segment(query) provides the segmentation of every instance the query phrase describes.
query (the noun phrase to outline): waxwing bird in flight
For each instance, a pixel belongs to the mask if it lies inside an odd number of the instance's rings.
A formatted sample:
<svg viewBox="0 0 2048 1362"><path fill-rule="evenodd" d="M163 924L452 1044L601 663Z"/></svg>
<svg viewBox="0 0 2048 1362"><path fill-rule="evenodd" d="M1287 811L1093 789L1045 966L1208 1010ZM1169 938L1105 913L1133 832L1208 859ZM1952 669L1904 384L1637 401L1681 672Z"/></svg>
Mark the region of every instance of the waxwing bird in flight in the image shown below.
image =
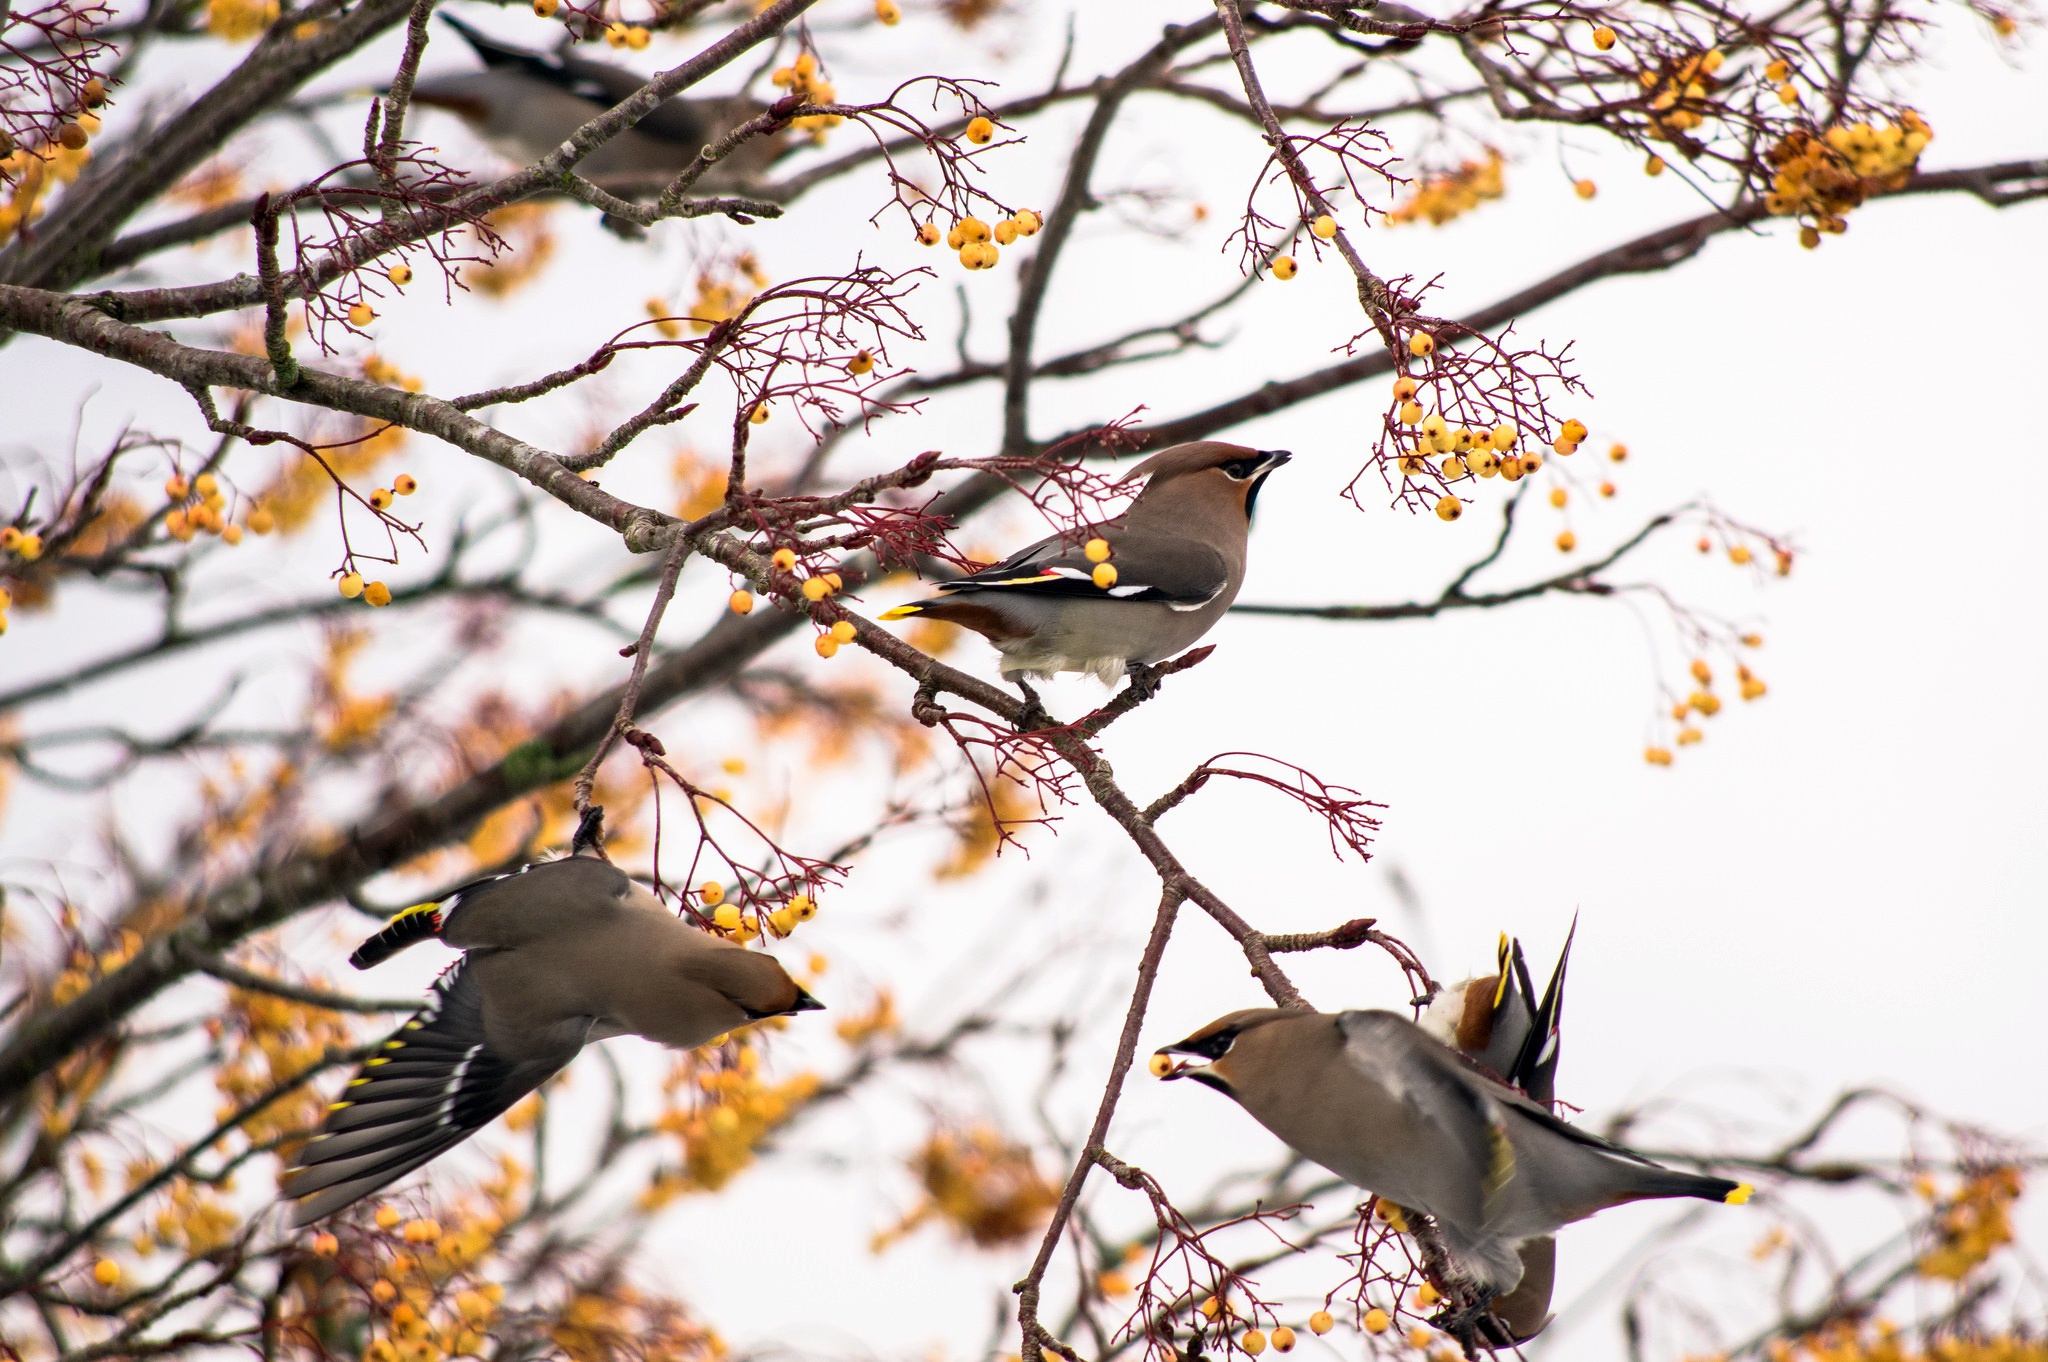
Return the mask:
<svg viewBox="0 0 2048 1362"><path fill-rule="evenodd" d="M572 1061L586 1043L631 1033L679 1050L693 1048L756 1021L823 1007L772 958L691 926L664 907L648 890L596 855L574 855L466 886L444 899L405 910L350 956L356 968L368 968L429 936L465 952L437 981L426 1004L366 1061L281 1182L298 1226L321 1219L382 1188L460 1143Z"/></svg>
<svg viewBox="0 0 2048 1362"><path fill-rule="evenodd" d="M1503 933L1499 940L1495 973L1458 983L1439 993L1419 1021L1425 1031L1473 1059L1546 1108L1554 1108L1555 1079L1559 1057L1564 980L1576 927L1575 920L1541 1000L1535 994L1520 942ZM1544 1234L1525 1241L1516 1249L1524 1270L1516 1288L1490 1302L1490 1318L1481 1324L1487 1343L1514 1347L1535 1337L1550 1322L1550 1301L1555 1275L1555 1237Z"/></svg>
<svg viewBox="0 0 2048 1362"><path fill-rule="evenodd" d="M572 51L538 52L506 45L444 12L439 17L456 30L483 62L483 70L421 77L414 86L414 103L455 113L496 152L524 166L554 151L580 127L638 90L648 78L630 69L580 56ZM578 163L577 172L596 183L654 190L689 166L701 151L768 106L742 97L676 98L661 104L631 128L607 141ZM706 172L696 188L724 192L754 185L790 144L785 134L752 136Z"/></svg>
<svg viewBox="0 0 2048 1362"><path fill-rule="evenodd" d="M1526 1271L1520 1248L1609 1207L1636 1200L1687 1197L1739 1204L1751 1195L1747 1184L1669 1169L1560 1120L1547 1107L1504 1085L1400 1014L1374 1010L1334 1014L1269 1008L1234 1012L1157 1053L1153 1068L1162 1078L1189 1078L1227 1094L1293 1150L1360 1188L1431 1217L1449 1254L1452 1274L1472 1292L1471 1306L1445 1324L1469 1347L1483 1331L1491 1302L1515 1292Z"/></svg>
<svg viewBox="0 0 2048 1362"><path fill-rule="evenodd" d="M1001 652L1004 679L1047 678L1062 672L1093 673L1108 685L1122 672L1149 690L1148 668L1195 644L1220 619L1237 595L1245 576L1249 522L1264 479L1292 457L1288 452L1206 441L1172 446L1143 461L1120 482L1143 480L1142 490L1122 516L1038 541L994 566L939 586L937 596L887 611L880 618L928 617L956 623L983 635Z"/></svg>

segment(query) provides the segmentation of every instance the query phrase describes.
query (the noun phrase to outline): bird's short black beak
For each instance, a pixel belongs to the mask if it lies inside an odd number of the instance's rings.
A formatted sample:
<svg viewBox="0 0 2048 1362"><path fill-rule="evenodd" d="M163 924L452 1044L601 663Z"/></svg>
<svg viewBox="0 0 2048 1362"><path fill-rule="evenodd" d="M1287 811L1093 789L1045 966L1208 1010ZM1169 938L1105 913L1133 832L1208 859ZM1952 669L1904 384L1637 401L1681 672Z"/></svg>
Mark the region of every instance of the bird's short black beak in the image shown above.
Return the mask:
<svg viewBox="0 0 2048 1362"><path fill-rule="evenodd" d="M1267 473L1291 461L1293 456L1291 451L1281 450L1260 451L1265 460L1260 473Z"/></svg>
<svg viewBox="0 0 2048 1362"><path fill-rule="evenodd" d="M789 1009L790 1013L815 1010L825 1010L825 1005L799 986L796 1000Z"/></svg>

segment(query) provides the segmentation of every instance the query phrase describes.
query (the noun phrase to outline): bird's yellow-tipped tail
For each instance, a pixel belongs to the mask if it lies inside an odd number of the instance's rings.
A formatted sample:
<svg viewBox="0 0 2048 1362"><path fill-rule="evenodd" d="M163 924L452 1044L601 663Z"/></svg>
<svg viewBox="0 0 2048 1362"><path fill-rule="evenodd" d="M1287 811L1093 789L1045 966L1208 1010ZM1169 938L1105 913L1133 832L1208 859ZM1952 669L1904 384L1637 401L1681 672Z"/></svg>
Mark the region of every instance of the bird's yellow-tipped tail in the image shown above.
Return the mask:
<svg viewBox="0 0 2048 1362"><path fill-rule="evenodd" d="M1753 1185L1746 1183L1740 1183L1723 1198L1725 1204L1736 1205L1742 1205L1748 1203L1754 1192Z"/></svg>
<svg viewBox="0 0 2048 1362"><path fill-rule="evenodd" d="M913 603L898 606L882 613L877 618L882 621L893 621L909 617L921 613L924 607L920 604Z"/></svg>

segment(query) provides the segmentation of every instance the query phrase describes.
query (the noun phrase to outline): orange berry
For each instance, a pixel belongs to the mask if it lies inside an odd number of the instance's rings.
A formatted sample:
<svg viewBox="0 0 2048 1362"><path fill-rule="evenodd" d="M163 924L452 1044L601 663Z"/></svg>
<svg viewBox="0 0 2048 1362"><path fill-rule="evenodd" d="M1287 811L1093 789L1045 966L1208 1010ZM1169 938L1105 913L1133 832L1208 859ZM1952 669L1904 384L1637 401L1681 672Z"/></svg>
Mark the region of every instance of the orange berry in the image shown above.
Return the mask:
<svg viewBox="0 0 2048 1362"><path fill-rule="evenodd" d="M400 474L393 480L393 491L399 496L410 496L418 490L418 481L410 474Z"/></svg>
<svg viewBox="0 0 2048 1362"><path fill-rule="evenodd" d="M787 572L793 570L797 561L794 551L785 547L776 550L772 556L771 561L776 569Z"/></svg>
<svg viewBox="0 0 2048 1362"><path fill-rule="evenodd" d="M380 608L389 604L393 597L387 585L381 581L371 581L364 587L362 597L370 606Z"/></svg>
<svg viewBox="0 0 2048 1362"><path fill-rule="evenodd" d="M985 144L992 140L995 130L993 122L985 116L977 116L969 121L965 130L965 135L969 141L978 145Z"/></svg>
<svg viewBox="0 0 2048 1362"><path fill-rule="evenodd" d="M1596 183L1592 180L1582 178L1574 182L1574 193L1583 200L1592 200L1598 192Z"/></svg>
<svg viewBox="0 0 2048 1362"><path fill-rule="evenodd" d="M1391 1325L1391 1318L1383 1308L1373 1307L1366 1312L1364 1319L1364 1327L1368 1333L1376 1335L1385 1333ZM1319 1334L1328 1332L1328 1322L1330 1318L1327 1312L1318 1312L1311 1320L1311 1329ZM1316 1322L1318 1318L1325 1321L1324 1327L1316 1328Z"/></svg>
<svg viewBox="0 0 2048 1362"><path fill-rule="evenodd" d="M1283 281L1291 280L1298 272L1298 265L1294 257L1283 255L1274 259L1271 265L1271 272L1276 279Z"/></svg>
<svg viewBox="0 0 2048 1362"><path fill-rule="evenodd" d="M834 656L840 647L839 642L828 633L818 635L814 641L814 648L817 654L822 658L828 659Z"/></svg>
<svg viewBox="0 0 2048 1362"><path fill-rule="evenodd" d="M1667 749L1653 746L1645 749L1644 756L1647 763L1657 766L1668 767L1672 764L1673 758L1672 753Z"/></svg>
<svg viewBox="0 0 2048 1362"><path fill-rule="evenodd" d="M1463 507L1460 499L1452 495L1445 495L1436 502L1434 510L1438 518L1448 523L1456 520L1462 515Z"/></svg>
<svg viewBox="0 0 2048 1362"><path fill-rule="evenodd" d="M1612 49L1616 44L1617 36L1614 30L1610 27L1603 25L1593 29L1592 40L1597 50L1606 51Z"/></svg>
<svg viewBox="0 0 2048 1362"><path fill-rule="evenodd" d="M1409 339L1408 346L1410 353L1417 358L1431 355L1437 347L1433 337L1425 332L1415 332Z"/></svg>
<svg viewBox="0 0 2048 1362"><path fill-rule="evenodd" d="M377 315L367 303L359 301L348 308L347 317L349 324L357 328L365 327L375 320Z"/></svg>
<svg viewBox="0 0 2048 1362"><path fill-rule="evenodd" d="M1574 533L1568 529L1558 535L1555 542L1557 550L1564 553L1571 553L1576 547L1576 538Z"/></svg>
<svg viewBox="0 0 2048 1362"><path fill-rule="evenodd" d="M401 263L390 268L387 272L387 277L392 284L397 287L403 287L410 283L413 277L413 271L409 265Z"/></svg>
<svg viewBox="0 0 2048 1362"><path fill-rule="evenodd" d="M729 598L729 608L734 614L744 615L750 613L754 605L754 598L749 591L741 589L733 591Z"/></svg>
<svg viewBox="0 0 2048 1362"><path fill-rule="evenodd" d="M1616 485L1610 481L1603 481L1599 486L1599 493L1602 497L1609 498L1613 497L1616 493Z"/></svg>

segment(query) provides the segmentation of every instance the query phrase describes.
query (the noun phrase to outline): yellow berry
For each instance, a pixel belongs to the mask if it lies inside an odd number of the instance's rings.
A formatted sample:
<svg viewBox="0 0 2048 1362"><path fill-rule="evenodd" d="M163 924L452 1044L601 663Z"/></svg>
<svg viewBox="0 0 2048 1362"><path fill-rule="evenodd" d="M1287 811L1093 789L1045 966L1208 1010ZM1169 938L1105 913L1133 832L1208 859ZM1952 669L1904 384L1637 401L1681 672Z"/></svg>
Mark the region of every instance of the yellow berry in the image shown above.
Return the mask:
<svg viewBox="0 0 2048 1362"><path fill-rule="evenodd" d="M174 475L164 483L164 491L167 497L174 501L182 501L190 494L190 486L186 479L181 476Z"/></svg>
<svg viewBox="0 0 2048 1362"><path fill-rule="evenodd" d="M390 489L378 488L372 491L368 499L372 508L380 511L389 507L393 500L394 494Z"/></svg>
<svg viewBox="0 0 2048 1362"><path fill-rule="evenodd" d="M1416 1326L1408 1331L1406 1337L1409 1344L1416 1349L1425 1349L1431 1341L1432 1335L1428 1329L1421 1326Z"/></svg>
<svg viewBox="0 0 2048 1362"><path fill-rule="evenodd" d="M1418 385L1415 379L1406 375L1397 379L1393 387L1392 397L1397 401L1402 401L1413 397L1418 390Z"/></svg>
<svg viewBox="0 0 2048 1362"><path fill-rule="evenodd" d="M1042 217L1034 210L1020 210L1012 217L1020 234L1026 236L1035 235L1042 225Z"/></svg>
<svg viewBox="0 0 2048 1362"><path fill-rule="evenodd" d="M1327 213L1316 218L1311 227L1312 233L1317 237L1324 240L1333 239L1337 232L1338 225L1335 218Z"/></svg>
<svg viewBox="0 0 2048 1362"><path fill-rule="evenodd" d="M1780 103L1787 106L1795 105L1800 101L1800 95L1798 89L1788 82L1777 87L1776 94Z"/></svg>
<svg viewBox="0 0 2048 1362"><path fill-rule="evenodd" d="M1149 1072L1156 1078L1164 1078L1173 1071L1176 1062L1168 1055L1164 1053L1155 1053L1149 1062Z"/></svg>
<svg viewBox="0 0 2048 1362"><path fill-rule="evenodd" d="M916 238L920 245L929 247L935 245L940 239L942 234L935 223L927 222L920 225L917 230Z"/></svg>
<svg viewBox="0 0 2048 1362"><path fill-rule="evenodd" d="M1095 567L1091 575L1092 580L1097 587L1104 590L1108 590L1116 584L1118 577L1118 570L1114 565L1107 562L1101 562Z"/></svg>
<svg viewBox="0 0 2048 1362"><path fill-rule="evenodd" d="M868 351L863 349L857 352L848 362L846 366L849 373L858 376L871 372L874 366L874 356Z"/></svg>
<svg viewBox="0 0 2048 1362"><path fill-rule="evenodd" d="M1469 470L1482 478L1491 478L1497 476L1501 469L1501 458L1489 449L1474 452L1468 462Z"/></svg>
<svg viewBox="0 0 2048 1362"><path fill-rule="evenodd" d="M1503 452L1513 449L1519 437L1519 430L1512 423L1504 423L1495 427L1487 438L1493 449Z"/></svg>
<svg viewBox="0 0 2048 1362"><path fill-rule="evenodd" d="M1418 1288L1414 1297L1416 1308L1421 1309L1427 1309L1434 1305L1441 1299L1441 1295L1431 1283L1425 1281Z"/></svg>
<svg viewBox="0 0 2048 1362"><path fill-rule="evenodd" d="M1520 479L1527 471L1525 460L1521 456L1509 455L1499 461L1498 471L1500 475L1512 482Z"/></svg>
<svg viewBox="0 0 2048 1362"><path fill-rule="evenodd" d="M1617 38L1615 31L1610 27L1604 25L1594 28L1592 36L1593 43L1598 50L1605 51L1612 49L1615 45Z"/></svg>
<svg viewBox="0 0 2048 1362"><path fill-rule="evenodd" d="M80 92L80 103L87 108L98 108L105 102L106 90L104 83L101 79L94 77L86 81Z"/></svg>
<svg viewBox="0 0 2048 1362"><path fill-rule="evenodd" d="M1752 560L1752 554L1748 547L1740 544L1731 547L1727 553L1731 562L1737 565L1746 565Z"/></svg>
<svg viewBox="0 0 2048 1362"><path fill-rule="evenodd" d="M1680 746L1688 746L1696 744L1703 740L1704 734L1702 730L1692 727L1686 727L1680 729L1676 735L1676 743Z"/></svg>
<svg viewBox="0 0 2048 1362"><path fill-rule="evenodd" d="M110 1259L103 1258L97 1261L92 1271L92 1275L96 1283L103 1287L112 1288L120 1282L122 1273L119 1264Z"/></svg>
<svg viewBox="0 0 2048 1362"><path fill-rule="evenodd" d="M804 51L795 59L792 69L797 78L807 81L818 72L818 61L814 52Z"/></svg>
<svg viewBox="0 0 2048 1362"><path fill-rule="evenodd" d="M720 929L728 932L737 930L741 923L740 909L734 904L724 904L716 907L712 915L712 922Z"/></svg>
<svg viewBox="0 0 2048 1362"><path fill-rule="evenodd" d="M1565 530L1556 537L1555 544L1559 552L1570 553L1576 548L1576 536L1571 530Z"/></svg>
<svg viewBox="0 0 2048 1362"><path fill-rule="evenodd" d="M1318 1310L1310 1316L1308 1323L1311 1332L1319 1336L1329 1333L1334 1326L1334 1318L1328 1310ZM1386 1317L1385 1312L1376 1309L1367 1313L1367 1326L1370 1330L1373 1316L1377 1314L1382 1322L1380 1329L1384 1330Z"/></svg>
<svg viewBox="0 0 2048 1362"><path fill-rule="evenodd" d="M805 599L812 602L820 601L832 593L831 583L821 576L812 576L803 582L801 592Z"/></svg>
<svg viewBox="0 0 2048 1362"><path fill-rule="evenodd" d="M1610 447L1608 456L1613 463L1621 463L1626 461L1629 452L1625 444L1617 443Z"/></svg>
<svg viewBox="0 0 2048 1362"><path fill-rule="evenodd" d="M605 35L607 43L614 48L623 48L626 44L626 36L627 26L620 22L614 22L606 26Z"/></svg>
<svg viewBox="0 0 2048 1362"><path fill-rule="evenodd" d="M985 242L991 239L992 233L988 225L977 217L969 216L960 220L958 226L964 243L972 243Z"/></svg>
<svg viewBox="0 0 2048 1362"><path fill-rule="evenodd" d="M413 271L409 265L401 263L394 266L387 271L387 277L394 286L402 288L411 282L413 275Z"/></svg>
<svg viewBox="0 0 2048 1362"><path fill-rule="evenodd" d="M817 905L809 895L799 894L792 897L785 906L797 921L809 921L817 915ZM811 962L811 973L823 973L825 966L821 957L813 956Z"/></svg>
<svg viewBox="0 0 2048 1362"><path fill-rule="evenodd" d="M1665 163L1659 156L1651 155L1645 163L1645 172L1647 176L1655 177L1662 174L1665 168Z"/></svg>
<svg viewBox="0 0 2048 1362"><path fill-rule="evenodd" d="M532 0L532 9L537 16L543 18L550 18L559 10L560 0Z"/></svg>
<svg viewBox="0 0 2048 1362"><path fill-rule="evenodd" d="M996 243L1005 246L1013 244L1020 232L1014 219L1006 219L995 224L993 231L993 237Z"/></svg>
<svg viewBox="0 0 2048 1362"><path fill-rule="evenodd" d="M698 892L701 900L706 905L715 906L724 901L724 890L722 884L717 881L708 880L699 886Z"/></svg>
<svg viewBox="0 0 2048 1362"><path fill-rule="evenodd" d="M333 1257L338 1253L339 1245L337 1237L331 1233L323 1232L314 1236L312 1243L312 1251L316 1256L325 1257Z"/></svg>
<svg viewBox="0 0 2048 1362"><path fill-rule="evenodd" d="M1290 1352L1296 1344L1296 1336L1293 1330L1285 1326L1280 1326L1275 1328L1271 1336L1272 1346L1279 1352Z"/></svg>
<svg viewBox="0 0 2048 1362"><path fill-rule="evenodd" d="M1590 179L1581 178L1574 182L1574 193L1583 200L1592 200L1598 192L1596 183Z"/></svg>
<svg viewBox="0 0 2048 1362"><path fill-rule="evenodd" d="M361 595L365 589L363 580L358 573L351 571L341 577L338 584L340 593L345 598L353 599Z"/></svg>
<svg viewBox="0 0 2048 1362"><path fill-rule="evenodd" d="M1411 354L1417 357L1426 357L1433 353L1435 346L1435 342L1432 336L1424 332L1417 332L1410 337L1408 347Z"/></svg>
<svg viewBox="0 0 2048 1362"><path fill-rule="evenodd" d="M814 641L814 649L820 657L828 659L834 656L839 649L840 643L829 634L819 634Z"/></svg>
<svg viewBox="0 0 2048 1362"><path fill-rule="evenodd" d="M1556 508L1562 508L1567 504L1568 496L1566 489L1559 487L1551 490L1548 496L1549 503Z"/></svg>
<svg viewBox="0 0 2048 1362"><path fill-rule="evenodd" d="M874 12L878 21L886 26L894 26L900 21L901 12L894 0L876 0Z"/></svg>
<svg viewBox="0 0 2048 1362"><path fill-rule="evenodd" d="M275 527L275 516L267 507L257 506L248 513L245 521L250 531L260 536L269 534Z"/></svg>
<svg viewBox="0 0 2048 1362"><path fill-rule="evenodd" d="M1575 418L1564 421L1560 429L1560 438L1575 443L1583 441L1588 433L1588 429L1582 421Z"/></svg>
<svg viewBox="0 0 2048 1362"><path fill-rule="evenodd" d="M832 636L841 644L853 642L857 634L856 626L850 621L841 619L833 624L830 631Z"/></svg>
<svg viewBox="0 0 2048 1362"><path fill-rule="evenodd" d="M1112 555L1112 549L1108 541L1100 537L1091 537L1083 546L1084 557L1091 563L1101 563L1107 561Z"/></svg>
<svg viewBox="0 0 2048 1362"><path fill-rule="evenodd" d="M401 1217L396 1208L386 1205L379 1208L375 1214L374 1221L377 1228L381 1230L389 1230L396 1227Z"/></svg>
<svg viewBox="0 0 2048 1362"><path fill-rule="evenodd" d="M1398 418L1402 424L1413 426L1420 422L1423 416L1423 408L1416 401L1410 400L1402 403L1398 412Z"/></svg>
<svg viewBox="0 0 2048 1362"><path fill-rule="evenodd" d="M771 559L773 565L776 569L787 572L793 570L797 561L796 555L793 550L785 547L776 550Z"/></svg>
<svg viewBox="0 0 2048 1362"><path fill-rule="evenodd" d="M238 545L244 537L243 527L233 524L227 524L221 528L219 532L223 541L230 546Z"/></svg>
<svg viewBox="0 0 2048 1362"><path fill-rule="evenodd" d="M1603 481L1599 486L1599 495L1605 498L1612 498L1616 493L1616 485L1611 481Z"/></svg>
<svg viewBox="0 0 2048 1362"><path fill-rule="evenodd" d="M770 411L768 404L760 403L754 406L749 415L749 421L753 424L758 425L766 423L769 419Z"/></svg>
<svg viewBox="0 0 2048 1362"><path fill-rule="evenodd" d="M367 326L375 319L377 314L367 303L359 301L348 308L347 317L350 325L359 328Z"/></svg>
<svg viewBox="0 0 2048 1362"><path fill-rule="evenodd" d="M1446 458L1441 466L1441 475L1447 480L1455 480L1467 476L1467 466L1464 459L1455 454Z"/></svg>
<svg viewBox="0 0 2048 1362"><path fill-rule="evenodd" d="M1766 684L1759 679L1752 677L1743 680L1740 685L1740 696L1745 701L1752 701L1766 694Z"/></svg>
<svg viewBox="0 0 2048 1362"><path fill-rule="evenodd" d="M1246 1330L1239 1338L1239 1347L1248 1356L1257 1356L1265 1350L1267 1339L1263 1332L1255 1328Z"/></svg>
<svg viewBox="0 0 2048 1362"><path fill-rule="evenodd" d="M1216 1295L1211 1295L1204 1300L1199 1308L1204 1317L1211 1320L1216 1319L1223 1307L1221 1300Z"/></svg>
<svg viewBox="0 0 2048 1362"><path fill-rule="evenodd" d="M1719 712L1721 705L1720 698L1707 691L1701 690L1691 693L1687 702L1690 708L1706 716L1711 717Z"/></svg>
<svg viewBox="0 0 2048 1362"><path fill-rule="evenodd" d="M363 598L370 606L380 608L389 604L392 598L390 590L384 582L379 580L367 583L363 590Z"/></svg>
<svg viewBox="0 0 2048 1362"><path fill-rule="evenodd" d="M754 602L753 596L749 591L742 589L733 591L729 599L729 608L734 614L744 615L750 613L753 608Z"/></svg>
<svg viewBox="0 0 2048 1362"><path fill-rule="evenodd" d="M994 136L995 128L991 120L984 116L978 116L969 121L965 130L965 135L969 141L979 145L988 143Z"/></svg>
<svg viewBox="0 0 2048 1362"><path fill-rule="evenodd" d="M828 571L822 575L824 580L834 592L842 590L844 586L843 580L838 572Z"/></svg>
<svg viewBox="0 0 2048 1362"><path fill-rule="evenodd" d="M1460 499L1451 495L1444 495L1435 505L1435 513L1439 519L1449 523L1461 517L1463 508Z"/></svg>
<svg viewBox="0 0 2048 1362"><path fill-rule="evenodd" d="M219 491L218 479L215 474L208 472L202 472L192 482L192 491L202 498L215 496Z"/></svg>
<svg viewBox="0 0 2048 1362"><path fill-rule="evenodd" d="M1798 238L1802 247L1809 250L1817 249L1821 242L1821 235L1817 228L1810 226L1802 226L1799 232Z"/></svg>
<svg viewBox="0 0 2048 1362"><path fill-rule="evenodd" d="M1271 266L1271 271L1275 278L1282 281L1290 280L1295 277L1298 271L1298 265L1294 257L1283 255L1274 259Z"/></svg>
<svg viewBox="0 0 2048 1362"><path fill-rule="evenodd" d="M1689 672L1696 681L1703 686L1712 684L1712 672L1709 664L1703 659L1694 659L1689 666Z"/></svg>

